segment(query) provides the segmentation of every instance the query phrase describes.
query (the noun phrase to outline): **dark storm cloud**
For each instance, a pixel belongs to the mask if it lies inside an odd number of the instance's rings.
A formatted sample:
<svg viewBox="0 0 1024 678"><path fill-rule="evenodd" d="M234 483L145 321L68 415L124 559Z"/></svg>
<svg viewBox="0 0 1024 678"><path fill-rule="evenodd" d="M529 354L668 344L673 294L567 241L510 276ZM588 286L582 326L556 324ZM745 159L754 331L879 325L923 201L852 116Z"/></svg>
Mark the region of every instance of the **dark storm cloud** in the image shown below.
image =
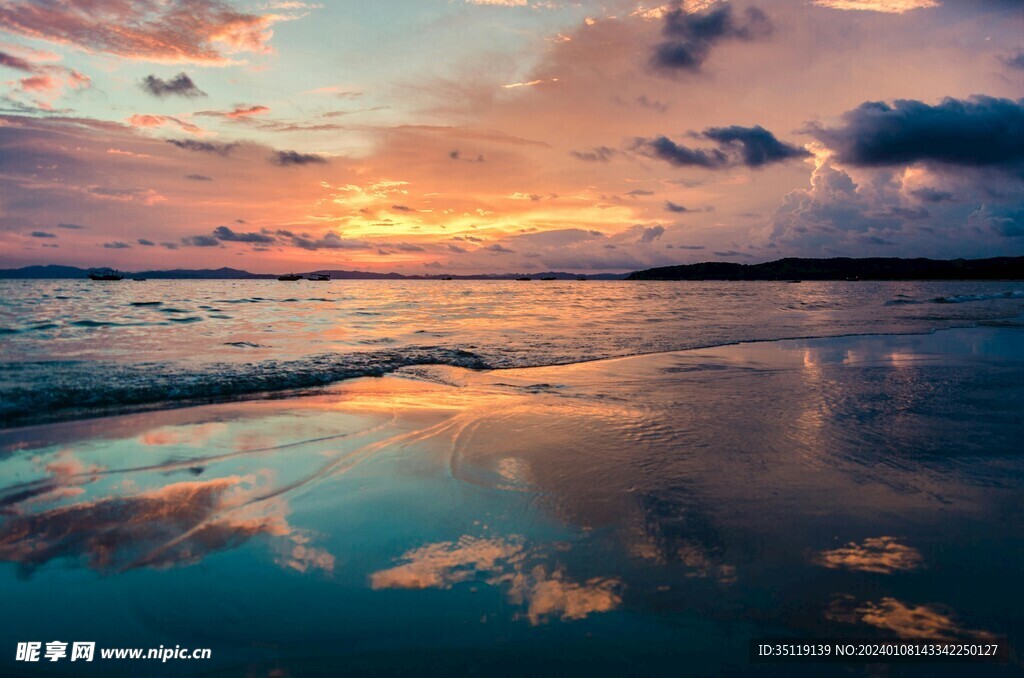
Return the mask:
<svg viewBox="0 0 1024 678"><path fill-rule="evenodd" d="M322 157L318 155L301 153L289 150L283 151L275 151L270 159L273 164L284 167L287 166L302 166L312 164L325 164L327 161Z"/></svg>
<svg viewBox="0 0 1024 678"><path fill-rule="evenodd" d="M201 235L195 235L197 236L183 237L182 239L182 243L189 246L198 247L212 247L220 245L220 241L215 236Z"/></svg>
<svg viewBox="0 0 1024 678"><path fill-rule="evenodd" d="M925 202L934 203L948 202L953 200L953 195L950 191L945 191L929 187L924 187L915 190L911 190L910 194Z"/></svg>
<svg viewBox="0 0 1024 678"><path fill-rule="evenodd" d="M712 128L705 130L703 136L717 142L724 147L729 147L738 151L742 164L754 168L794 158L808 157L810 153L804 149L779 141L772 133L757 124L750 128L735 126Z"/></svg>
<svg viewBox="0 0 1024 678"><path fill-rule="evenodd" d="M221 241L252 243L272 243L277 241L273 236L257 232L236 232L226 226L220 226L213 230L213 237Z"/></svg>
<svg viewBox="0 0 1024 678"><path fill-rule="evenodd" d="M665 15L662 33L665 40L656 46L650 62L657 70L698 72L716 44L728 40L751 41L768 37L773 29L771 22L765 13L754 7L747 8L742 17L738 17L730 4L721 3L699 12L691 13L678 7Z"/></svg>
<svg viewBox="0 0 1024 678"><path fill-rule="evenodd" d="M170 80L165 80L155 75L148 75L141 81L140 86L143 90L157 97L173 96L196 97L204 97L206 93L199 89L186 73L182 72Z"/></svg>
<svg viewBox="0 0 1024 678"><path fill-rule="evenodd" d="M695 166L715 169L728 166L730 160L721 150L715 149L706 150L700 149L692 149L676 143L664 136L659 136L652 139L637 139L636 146L638 150L651 157L663 160L675 166Z"/></svg>
<svg viewBox="0 0 1024 678"><path fill-rule="evenodd" d="M934 106L915 100L895 100L891 106L883 102L868 102L842 115L843 125L831 128L815 127L810 130L813 135L835 151L839 161L850 165L872 167L909 165L918 162L977 168L989 167L1020 172L1024 166L1024 101L982 96L976 96L966 100L947 98Z"/></svg>
<svg viewBox="0 0 1024 678"><path fill-rule="evenodd" d="M239 144L233 143L224 144L220 143L199 141L190 139L168 139L167 142L182 149L190 151L223 155L227 155Z"/></svg>
<svg viewBox="0 0 1024 678"><path fill-rule="evenodd" d="M759 125L751 127L734 126L709 128L703 131L699 136L714 142L717 147L708 149L692 148L675 142L663 135L649 139L641 138L634 140L634 150L650 157L662 160L676 166L690 166L719 169L740 165L755 168L796 158L804 158L810 155L806 150L779 140L770 132Z"/></svg>
<svg viewBox="0 0 1024 678"><path fill-rule="evenodd" d="M605 146L600 146L588 151L571 151L570 155L580 160L587 162L601 162L606 163L610 161L612 157L616 154L616 150Z"/></svg>

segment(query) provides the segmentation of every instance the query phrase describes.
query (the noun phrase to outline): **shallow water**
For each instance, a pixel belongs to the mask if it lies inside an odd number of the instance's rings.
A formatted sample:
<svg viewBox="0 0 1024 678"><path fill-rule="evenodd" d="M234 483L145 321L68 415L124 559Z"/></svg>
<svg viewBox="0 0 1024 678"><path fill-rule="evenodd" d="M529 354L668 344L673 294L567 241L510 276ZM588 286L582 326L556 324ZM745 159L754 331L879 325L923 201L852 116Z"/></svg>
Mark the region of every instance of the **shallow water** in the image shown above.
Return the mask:
<svg viewBox="0 0 1024 678"><path fill-rule="evenodd" d="M1009 282L979 283L965 282L895 283L855 282L756 283L702 282L335 281L327 283L266 281L163 281L99 283L66 279L61 281L0 281L0 427L213 399L224 400L290 389L306 389L360 376L384 374L406 365L438 363L476 368L550 365L757 340L873 332L924 332L939 328L1018 319L1024 314L1024 284Z"/></svg>
<svg viewBox="0 0 1024 678"><path fill-rule="evenodd" d="M748 344L570 365L482 372L447 366L406 367L390 378L350 380L314 397L215 405L64 423L0 432L0 592L18 622L2 626L3 644L32 639L96 640L101 647L209 646L215 659L199 668L179 663L168 671L257 675L349 671L532 673L821 675L821 667L750 665L746 659L748 638L778 635L983 638L1005 636L1020 647L1024 593L1015 585L1024 544L1020 404L1024 398L1024 329L984 327L905 336L864 336ZM892 666L887 675L961 675L963 668Z"/></svg>

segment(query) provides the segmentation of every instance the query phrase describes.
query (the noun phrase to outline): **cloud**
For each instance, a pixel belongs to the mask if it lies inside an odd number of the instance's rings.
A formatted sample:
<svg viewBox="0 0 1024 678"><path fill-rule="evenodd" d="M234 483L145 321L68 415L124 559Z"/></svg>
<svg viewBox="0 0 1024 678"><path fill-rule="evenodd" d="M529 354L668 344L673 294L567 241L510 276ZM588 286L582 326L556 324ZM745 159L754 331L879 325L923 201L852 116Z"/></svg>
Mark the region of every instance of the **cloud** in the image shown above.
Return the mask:
<svg viewBox="0 0 1024 678"><path fill-rule="evenodd" d="M715 142L717 147L708 149L693 148L677 143L662 135L652 138L639 138L634 140L633 149L644 155L665 161L677 167L692 166L710 169L722 169L740 165L755 168L792 159L809 157L810 153L802 148L780 141L770 132L759 125L752 127L733 126L707 128L699 136Z"/></svg>
<svg viewBox="0 0 1024 678"><path fill-rule="evenodd" d="M645 228L637 241L639 243L650 243L660 238L665 232L665 228L657 224L656 226Z"/></svg>
<svg viewBox="0 0 1024 678"><path fill-rule="evenodd" d="M271 243L276 242L276 238L267 234L255 232L236 232L226 226L219 226L213 230L213 237L221 241L251 243Z"/></svg>
<svg viewBox="0 0 1024 678"><path fill-rule="evenodd" d="M952 201L954 197L952 192L929 187L916 188L909 191L910 194L924 202L937 203Z"/></svg>
<svg viewBox="0 0 1024 678"><path fill-rule="evenodd" d="M270 112L270 108L263 105L251 105L239 104L229 111L201 111L196 113L197 116L212 117L221 117L234 120L243 120L254 115L258 115Z"/></svg>
<svg viewBox="0 0 1024 678"><path fill-rule="evenodd" d="M1024 50L1012 56L1004 57L1001 59L1006 66L1013 69L1024 70Z"/></svg>
<svg viewBox="0 0 1024 678"><path fill-rule="evenodd" d="M326 164L326 159L321 156L313 154L305 154L290 150L274 151L271 157L271 162L276 165L284 167L289 166L302 166L312 164Z"/></svg>
<svg viewBox="0 0 1024 678"><path fill-rule="evenodd" d="M57 238L56 234L51 233L42 231L33 231L30 235L35 238Z"/></svg>
<svg viewBox="0 0 1024 678"><path fill-rule="evenodd" d="M142 246L146 246L148 247L157 245L154 242L147 239L146 239L141 238L137 240L137 243Z"/></svg>
<svg viewBox="0 0 1024 678"><path fill-rule="evenodd" d="M684 213L693 211L682 205L673 202L669 200L665 200L664 207L666 211L677 213Z"/></svg>
<svg viewBox="0 0 1024 678"><path fill-rule="evenodd" d="M149 128L161 127L167 125L173 125L178 127L183 131L193 134L199 135L203 133L203 129L196 125L172 116L141 114L134 114L127 120L128 124L134 127Z"/></svg>
<svg viewBox="0 0 1024 678"><path fill-rule="evenodd" d="M494 243L494 244L484 247L485 250L495 253L513 253L516 251L502 245L498 243Z"/></svg>
<svg viewBox="0 0 1024 678"><path fill-rule="evenodd" d="M354 239L347 239L334 232L329 232L316 240L305 235L294 235L290 236L292 245L304 249L313 251L321 249L367 249L372 246L365 241Z"/></svg>
<svg viewBox="0 0 1024 678"><path fill-rule="evenodd" d="M198 247L214 247L220 245L220 241L215 236L201 235L196 235L194 236L187 236L182 238L182 243L189 246Z"/></svg>
<svg viewBox="0 0 1024 678"><path fill-rule="evenodd" d="M157 97L173 96L181 96L190 98L207 96L205 92L198 88L186 73L182 72L169 80L165 80L155 75L147 75L140 84L143 90Z"/></svg>
<svg viewBox="0 0 1024 678"><path fill-rule="evenodd" d="M130 244L120 241L115 241L113 242L108 242L103 244L103 247L107 249L126 249L131 248Z"/></svg>
<svg viewBox="0 0 1024 678"><path fill-rule="evenodd" d="M814 5L838 10L869 11L900 14L913 10L939 7L942 3L938 0L813 0Z"/></svg>
<svg viewBox="0 0 1024 678"><path fill-rule="evenodd" d="M108 0L65 0L58 3L51 0L22 0L0 4L0 26L12 33L76 47L89 52L110 54L124 58L156 62L219 65L230 63L229 54L244 52L269 54L273 24L301 15L295 11L260 15L239 11L221 0L189 0L185 2L167 2Z"/></svg>
<svg viewBox="0 0 1024 678"><path fill-rule="evenodd" d="M189 180L194 181L208 182L214 180L210 177L205 175L197 174L189 174L184 177Z"/></svg>
<svg viewBox="0 0 1024 678"><path fill-rule="evenodd" d="M760 167L771 163L780 162L795 158L805 158L810 156L809 152L803 149L780 141L771 133L759 125L748 128L735 126L710 128L703 132L704 136L719 143L723 148L737 151L742 164L752 168Z"/></svg>
<svg viewBox="0 0 1024 678"><path fill-rule="evenodd" d="M516 7L523 7L528 5L528 0L465 0L466 4L493 6Z"/></svg>
<svg viewBox="0 0 1024 678"><path fill-rule="evenodd" d="M1024 167L1024 99L1016 101L985 96L976 96L965 100L948 98L933 106L916 100L895 100L892 105L880 101L868 102L843 114L841 127L813 127L809 132L831 149L840 163L865 167L902 166L920 163L976 168L990 167L1020 173Z"/></svg>
<svg viewBox="0 0 1024 678"><path fill-rule="evenodd" d="M748 7L742 19L737 18L730 3L718 3L696 12L689 12L681 6L665 13L662 33L664 40L655 47L651 62L655 68L664 71L699 71L716 44L728 40L750 41L763 39L771 35L773 28L770 20L763 12L755 7Z"/></svg>
<svg viewBox="0 0 1024 678"><path fill-rule="evenodd" d="M73 230L80 230L88 228L82 225L71 223L58 223L57 226L59 228Z"/></svg>
<svg viewBox="0 0 1024 678"><path fill-rule="evenodd" d="M167 142L179 148L189 151L216 154L226 156L239 145L236 143L226 143L206 142L188 139L166 139Z"/></svg>
<svg viewBox="0 0 1024 678"><path fill-rule="evenodd" d="M34 72L34 65L28 61L22 58L0 50L0 65L9 68L26 72Z"/></svg>
<svg viewBox="0 0 1024 678"><path fill-rule="evenodd" d="M598 146L589 151L571 151L570 155L580 160L587 162L597 162L608 163L617 152L616 150L605 146Z"/></svg>
<svg viewBox="0 0 1024 678"><path fill-rule="evenodd" d="M62 93L65 89L80 90L89 88L91 84L90 78L76 70L57 65L35 63L23 57L0 50L0 65L27 74L27 76L17 81L17 85L11 93L30 99L35 106L50 111L52 107L48 100ZM8 100L14 102L9 94Z"/></svg>

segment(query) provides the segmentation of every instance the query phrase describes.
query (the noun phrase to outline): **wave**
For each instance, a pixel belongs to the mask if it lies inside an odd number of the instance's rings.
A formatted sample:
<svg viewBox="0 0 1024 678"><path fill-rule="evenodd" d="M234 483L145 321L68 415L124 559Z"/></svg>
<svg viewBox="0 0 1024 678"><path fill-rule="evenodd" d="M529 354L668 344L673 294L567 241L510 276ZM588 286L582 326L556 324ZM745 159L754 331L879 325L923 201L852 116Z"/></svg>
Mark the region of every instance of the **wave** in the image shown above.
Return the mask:
<svg viewBox="0 0 1024 678"><path fill-rule="evenodd" d="M1024 299L1024 290L1016 290L997 293L964 295L955 295L932 298L933 303L940 303L951 304L1000 299Z"/></svg>
<svg viewBox="0 0 1024 678"><path fill-rule="evenodd" d="M474 369L491 369L492 365L475 353L459 349L424 346L413 346L400 349L337 354L324 354L296 360L238 364L216 363L194 368L155 363L144 363L124 365L86 361L49 361L0 364L0 429L92 416L110 415L158 408L244 399L275 392L309 390L352 378L385 375L406 366L444 365Z"/></svg>

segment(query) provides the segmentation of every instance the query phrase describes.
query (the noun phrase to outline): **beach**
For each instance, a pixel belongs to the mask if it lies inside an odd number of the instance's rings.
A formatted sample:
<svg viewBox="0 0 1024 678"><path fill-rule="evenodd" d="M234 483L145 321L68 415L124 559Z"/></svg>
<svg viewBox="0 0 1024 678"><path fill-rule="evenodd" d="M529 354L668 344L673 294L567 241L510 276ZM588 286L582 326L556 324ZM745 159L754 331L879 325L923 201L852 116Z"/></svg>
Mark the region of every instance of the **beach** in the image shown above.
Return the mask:
<svg viewBox="0 0 1024 678"><path fill-rule="evenodd" d="M751 638L784 637L989 639L1002 636L1019 646L1022 598L1014 583L1024 542L1020 404L1024 391L1024 331L1012 321L922 334L868 335L758 342L538 367L475 370L449 365L407 365L388 375L343 381L316 393L68 421L1 430L0 589L19 624L4 625L4 643L56 637L97 642L97 647L211 647L212 660L168 665L168 672L232 675L302 675L341 665L356 673L647 673L817 675L815 666L749 664L746 647ZM957 666L891 666L889 675L953 675ZM136 672L137 664L106 662L87 668L109 674Z"/></svg>

